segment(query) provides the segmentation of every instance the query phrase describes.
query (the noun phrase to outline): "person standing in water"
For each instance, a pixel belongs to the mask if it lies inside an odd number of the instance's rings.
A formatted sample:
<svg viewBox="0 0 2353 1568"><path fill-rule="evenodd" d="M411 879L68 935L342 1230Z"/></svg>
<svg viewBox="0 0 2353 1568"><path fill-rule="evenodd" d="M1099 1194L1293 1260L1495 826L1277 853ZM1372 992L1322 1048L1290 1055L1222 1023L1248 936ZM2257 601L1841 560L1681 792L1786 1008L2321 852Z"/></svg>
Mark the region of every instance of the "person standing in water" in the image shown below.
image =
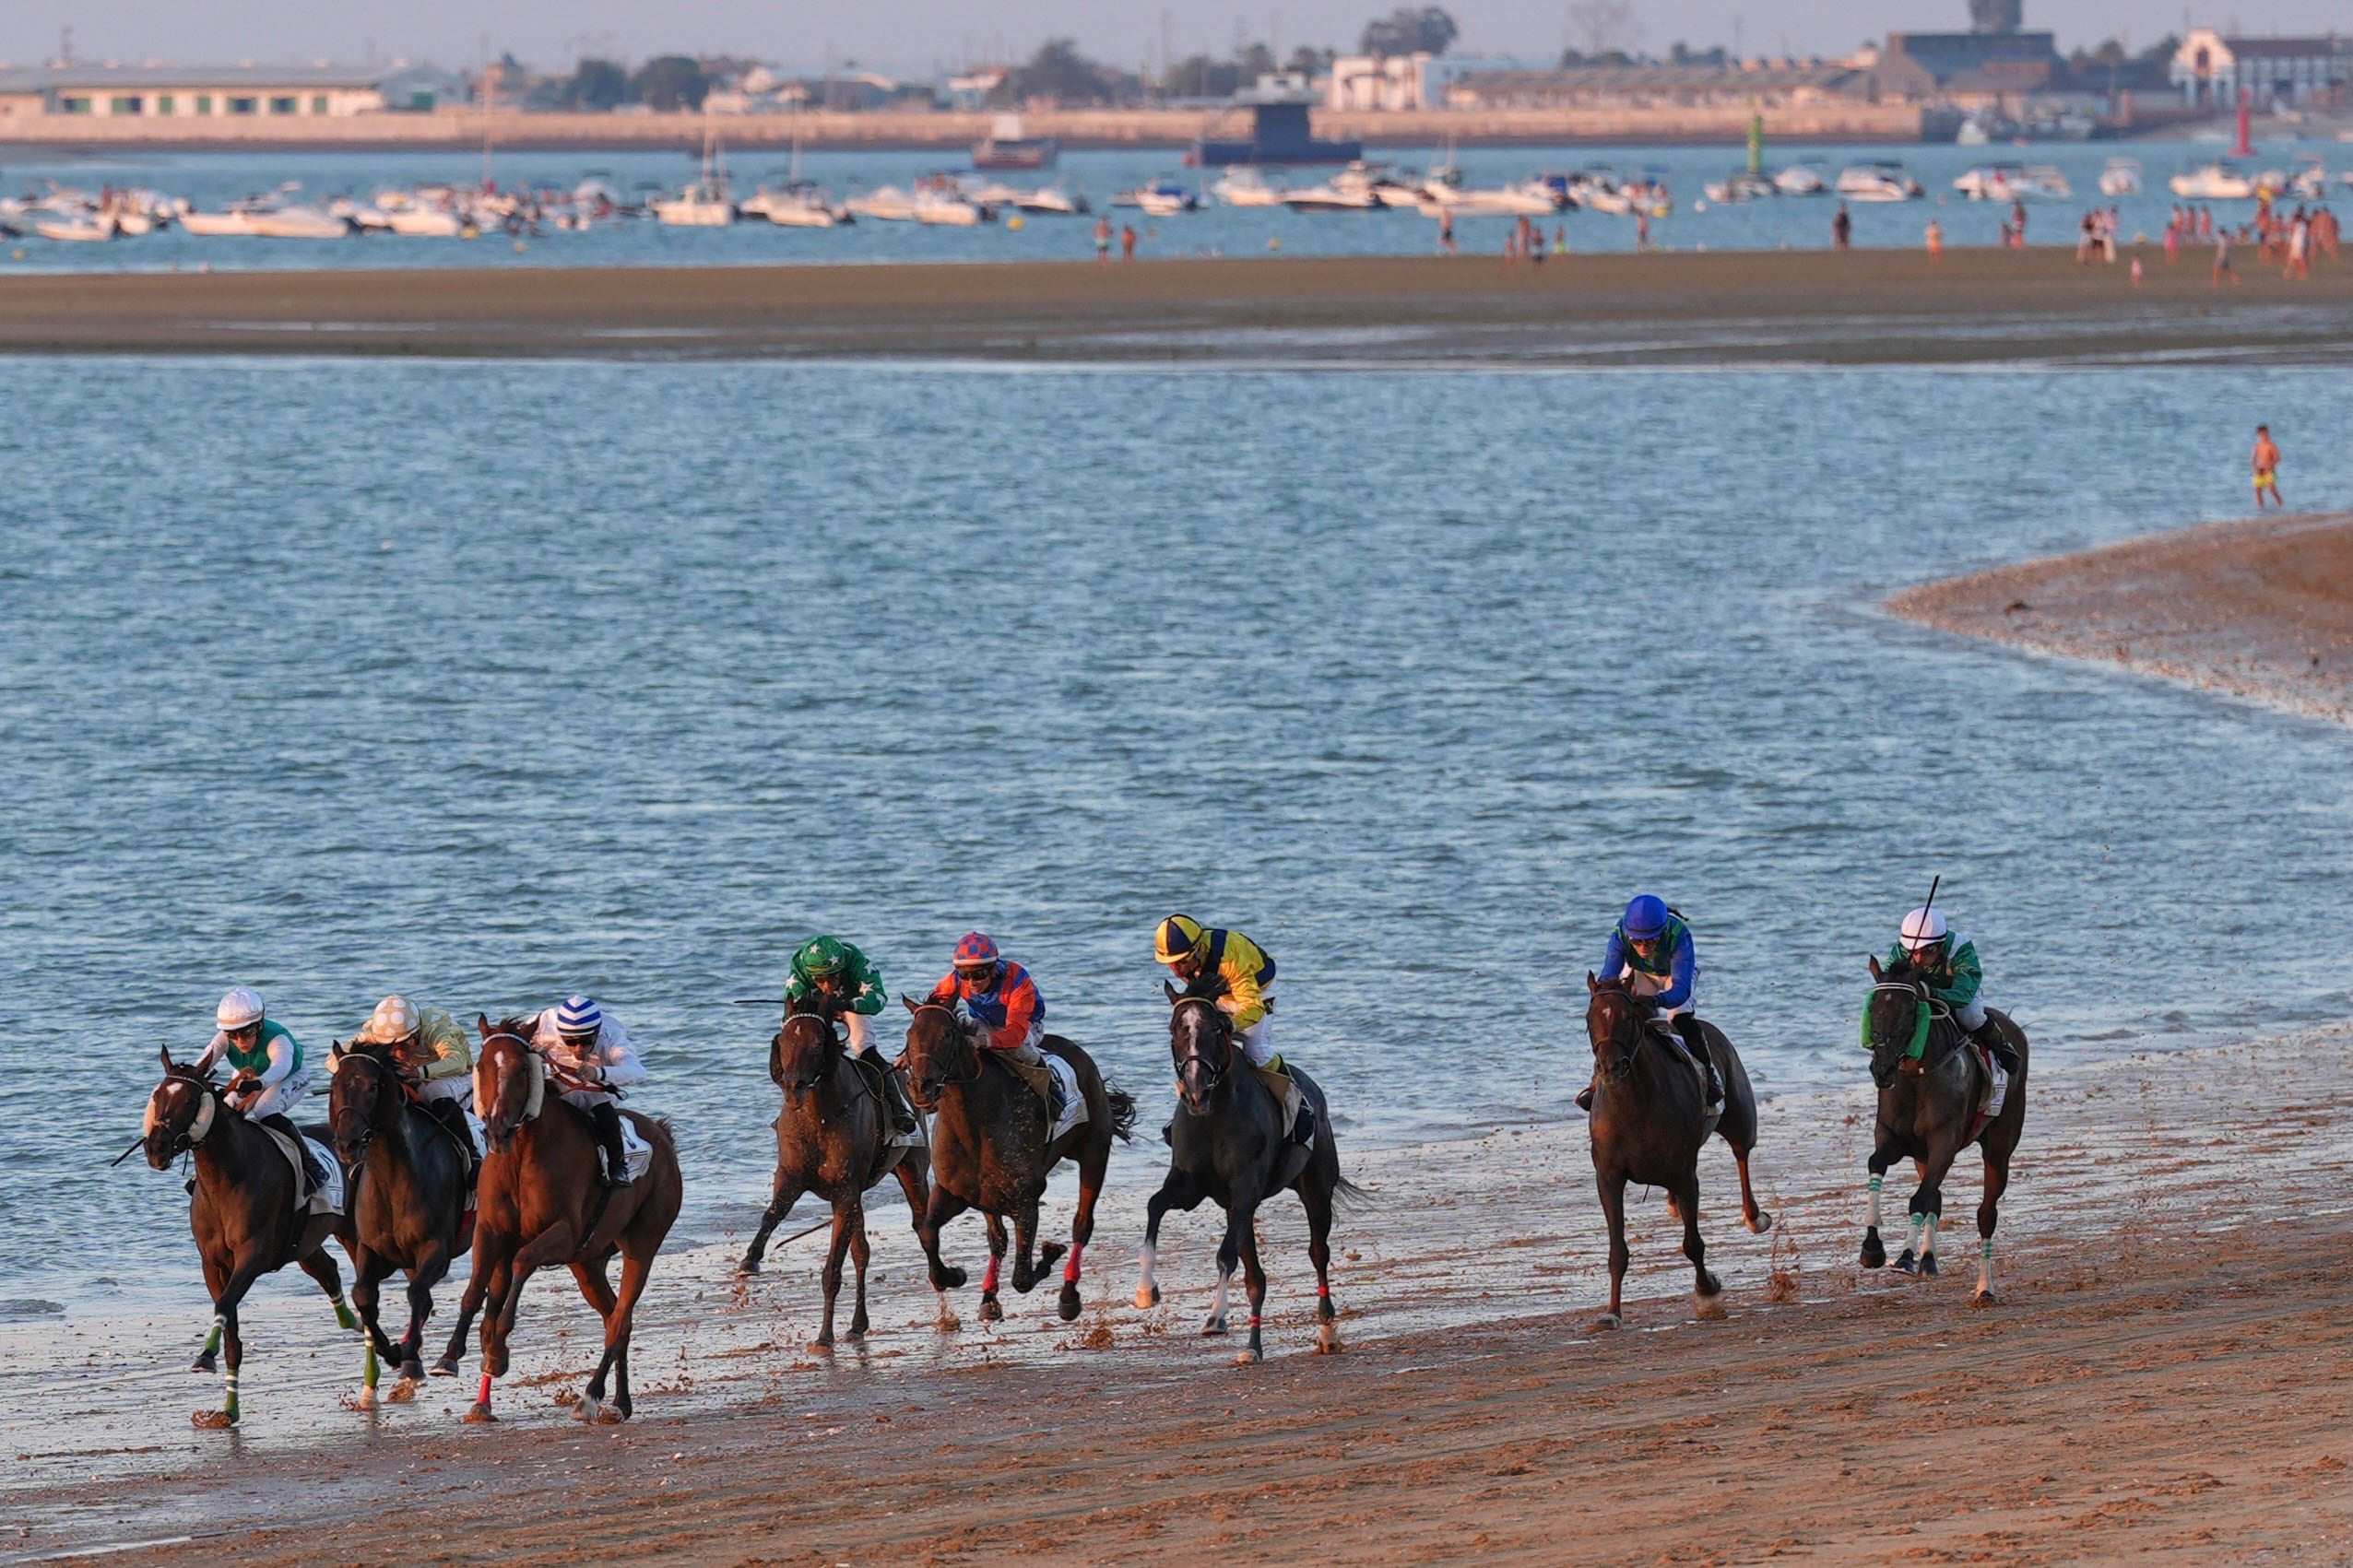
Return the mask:
<svg viewBox="0 0 2353 1568"><path fill-rule="evenodd" d="M2276 481L2276 469L2280 461L2280 452L2270 434L2267 425L2258 425L2252 459L2252 479L2258 512L2264 510L2266 493L2272 504L2284 510L2284 503Z"/></svg>
<svg viewBox="0 0 2353 1568"><path fill-rule="evenodd" d="M1834 250L1844 251L1850 249L1851 219L1846 204L1841 201L1835 213L1831 224Z"/></svg>

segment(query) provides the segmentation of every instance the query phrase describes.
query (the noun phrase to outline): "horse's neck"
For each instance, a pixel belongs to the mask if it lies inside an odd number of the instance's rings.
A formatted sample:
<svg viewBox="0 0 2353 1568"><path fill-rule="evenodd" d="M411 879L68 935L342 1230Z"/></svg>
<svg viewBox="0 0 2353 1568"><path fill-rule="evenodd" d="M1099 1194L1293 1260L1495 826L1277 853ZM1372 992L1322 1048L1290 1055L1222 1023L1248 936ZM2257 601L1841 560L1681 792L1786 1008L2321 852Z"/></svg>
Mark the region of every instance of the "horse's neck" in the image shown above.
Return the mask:
<svg viewBox="0 0 2353 1568"><path fill-rule="evenodd" d="M234 1188L243 1185L256 1167L266 1169L263 1160L273 1160L290 1172L279 1153L275 1137L221 1102L216 1108L213 1125L207 1136L193 1149L198 1185Z"/></svg>

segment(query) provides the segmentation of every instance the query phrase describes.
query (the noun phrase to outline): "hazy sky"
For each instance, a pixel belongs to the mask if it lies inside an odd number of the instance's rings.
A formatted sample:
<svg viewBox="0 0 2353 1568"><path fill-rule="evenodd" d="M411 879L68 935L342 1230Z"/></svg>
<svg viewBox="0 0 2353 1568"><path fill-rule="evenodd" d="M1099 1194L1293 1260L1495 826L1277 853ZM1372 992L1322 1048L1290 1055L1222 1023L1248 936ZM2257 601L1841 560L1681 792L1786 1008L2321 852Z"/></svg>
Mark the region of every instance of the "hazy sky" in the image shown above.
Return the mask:
<svg viewBox="0 0 2353 1568"><path fill-rule="evenodd" d="M0 60L30 65L57 53L60 26L72 26L76 58L226 63L246 58L272 61L407 56L456 65L473 60L482 41L544 68L591 52L635 59L664 51L736 53L802 65L840 57L903 70L1028 52L1045 36L1073 35L1089 52L1133 67L1159 47L1164 12L1176 53L1228 51L1238 28L1252 38L1271 37L1284 52L1301 41L1351 47L1365 19L1396 0L1288 0L1285 4L1191 7L1149 0L805 0L789 6L746 0L410 0L398 6L322 5L313 0L250 0L195 6L171 0L11 0L0 6ZM1747 53L1841 53L1890 29L1957 29L1967 26L1967 0L1632 0L1643 47L1661 53L1673 42L1732 43L1736 18ZM1461 0L1450 8L1464 30L1458 50L1548 57L1569 37L1569 0ZM2123 32L2137 47L2184 25L2184 7L2162 0L2027 0L2027 25L2056 29L2064 47ZM2229 0L2219 17L2201 12L2197 21L2255 31L2319 32L2353 24L2347 0Z"/></svg>

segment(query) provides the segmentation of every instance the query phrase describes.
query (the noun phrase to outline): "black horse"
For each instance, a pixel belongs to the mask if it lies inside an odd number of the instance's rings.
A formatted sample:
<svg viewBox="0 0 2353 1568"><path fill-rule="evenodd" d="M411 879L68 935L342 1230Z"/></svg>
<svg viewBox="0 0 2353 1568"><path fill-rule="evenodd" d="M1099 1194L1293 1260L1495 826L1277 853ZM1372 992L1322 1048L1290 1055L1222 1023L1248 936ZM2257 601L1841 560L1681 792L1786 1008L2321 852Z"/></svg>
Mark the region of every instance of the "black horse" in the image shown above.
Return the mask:
<svg viewBox="0 0 2353 1568"><path fill-rule="evenodd" d="M1978 1050L1961 1048L1967 1035L1908 960L1885 969L1874 956L1869 962L1874 984L1864 1015L1874 1079L1879 1089L1874 1151L1869 1158L1868 1214L1860 1263L1874 1269L1888 1261L1878 1232L1884 1174L1898 1159L1913 1159L1920 1182L1910 1202L1912 1241L1896 1260L1899 1270L1936 1276L1935 1243L1942 1206L1942 1183L1960 1151L1975 1141L1984 1161L1983 1194L1977 1213L1981 1265L1973 1301L1992 1305L1993 1237L2013 1156L2022 1135L2028 1060L2028 1037L2005 1013L1987 1010L2018 1056L2001 1112L1981 1128L1975 1125L1990 1087L1989 1069Z"/></svg>
<svg viewBox="0 0 2353 1568"><path fill-rule="evenodd" d="M1224 1335L1230 1279L1238 1262L1244 1267L1250 1310L1248 1348L1236 1359L1244 1364L1262 1359L1261 1325L1266 1281L1257 1247L1255 1215L1260 1205L1286 1187L1297 1192L1307 1214L1310 1255L1318 1278L1318 1354L1342 1350L1329 1283L1330 1233L1335 1197L1361 1196L1361 1190L1342 1177L1326 1099L1318 1085L1295 1067L1290 1073L1315 1117L1313 1146L1304 1149L1287 1138L1280 1101L1239 1051L1229 1018L1206 998L1186 996L1169 985L1171 1049L1181 1098L1171 1129L1172 1164L1161 1188L1151 1197L1135 1305L1148 1309L1161 1299L1153 1276L1158 1235L1164 1216L1171 1208L1190 1211L1208 1197L1226 1211L1225 1233L1219 1248L1216 1301L1202 1333Z"/></svg>
<svg viewBox="0 0 2353 1568"><path fill-rule="evenodd" d="M1589 973L1588 1030L1595 1061L1590 1130L1598 1189L1610 1231L1611 1298L1594 1327L1616 1328L1622 1321L1622 1285L1630 1256L1625 1228L1625 1189L1629 1182L1664 1188L1685 1228L1684 1250L1695 1268L1693 1308L1703 1319L1721 1316L1720 1282L1705 1267L1705 1245L1698 1228L1698 1155L1711 1134L1722 1137L1733 1151L1740 1179L1744 1219L1751 1232L1764 1232L1773 1221L1756 1203L1748 1163L1757 1133L1756 1102L1743 1063L1728 1039L1712 1023L1701 1025L1725 1092L1720 1113L1712 1123L1703 1103L1702 1075L1653 1017L1651 1006L1621 981L1601 982Z"/></svg>
<svg viewBox="0 0 2353 1568"><path fill-rule="evenodd" d="M408 1083L388 1048L352 1045L337 1050L331 1081L329 1124L337 1157L351 1173L343 1240L357 1275L351 1296L368 1336L360 1409L375 1404L379 1356L396 1365L400 1378L389 1398L407 1403L426 1373L420 1361L423 1328L432 1311L432 1291L471 1241L467 1214L470 1151L460 1148L448 1126L410 1103ZM397 1346L385 1336L379 1319L379 1286L391 1274L404 1269L408 1275L408 1325Z"/></svg>

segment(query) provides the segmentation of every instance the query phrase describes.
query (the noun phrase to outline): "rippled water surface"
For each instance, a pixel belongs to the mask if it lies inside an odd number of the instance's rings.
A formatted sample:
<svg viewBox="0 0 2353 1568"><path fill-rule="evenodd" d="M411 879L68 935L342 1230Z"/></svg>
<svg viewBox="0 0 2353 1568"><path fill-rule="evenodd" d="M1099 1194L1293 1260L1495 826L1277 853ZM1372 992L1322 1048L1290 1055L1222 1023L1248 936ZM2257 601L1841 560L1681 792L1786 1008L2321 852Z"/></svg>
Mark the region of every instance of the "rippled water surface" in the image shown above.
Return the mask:
<svg viewBox="0 0 2353 1568"><path fill-rule="evenodd" d="M688 1172L687 1239L735 1225L765 1189L765 1008L791 945L822 928L865 943L896 990L928 983L964 928L985 926L1038 974L1053 1018L1162 1114L1166 1061L1150 926L1175 907L1260 937L1283 965L1283 1045L1326 1079L1355 1145L1560 1115L1583 1073L1581 983L1624 897L1654 887L1689 912L1700 935L1703 1008L1727 1026L1767 1092L1850 1079L1862 958L1940 872L1943 907L1981 943L1991 989L2059 1059L2344 1015L2342 943L2299 923L2349 900L2347 740L2338 731L2114 675L1954 642L1880 617L1886 589L1953 571L2217 514L2241 504L2247 427L2264 417L2284 435L2293 500L2344 496L2350 477L2335 379L2320 372L1196 373L753 365L173 361L1 362L0 698L6 1184L0 1184L1 1296L81 1312L196 1276L176 1179L104 1161L136 1132L159 1043L197 1047L223 987L252 983L317 1055L393 988L470 1016L596 993L639 1037L655 1078L638 1103L677 1118ZM1156 1179L1150 1136L1113 1165L1122 1186Z"/></svg>

